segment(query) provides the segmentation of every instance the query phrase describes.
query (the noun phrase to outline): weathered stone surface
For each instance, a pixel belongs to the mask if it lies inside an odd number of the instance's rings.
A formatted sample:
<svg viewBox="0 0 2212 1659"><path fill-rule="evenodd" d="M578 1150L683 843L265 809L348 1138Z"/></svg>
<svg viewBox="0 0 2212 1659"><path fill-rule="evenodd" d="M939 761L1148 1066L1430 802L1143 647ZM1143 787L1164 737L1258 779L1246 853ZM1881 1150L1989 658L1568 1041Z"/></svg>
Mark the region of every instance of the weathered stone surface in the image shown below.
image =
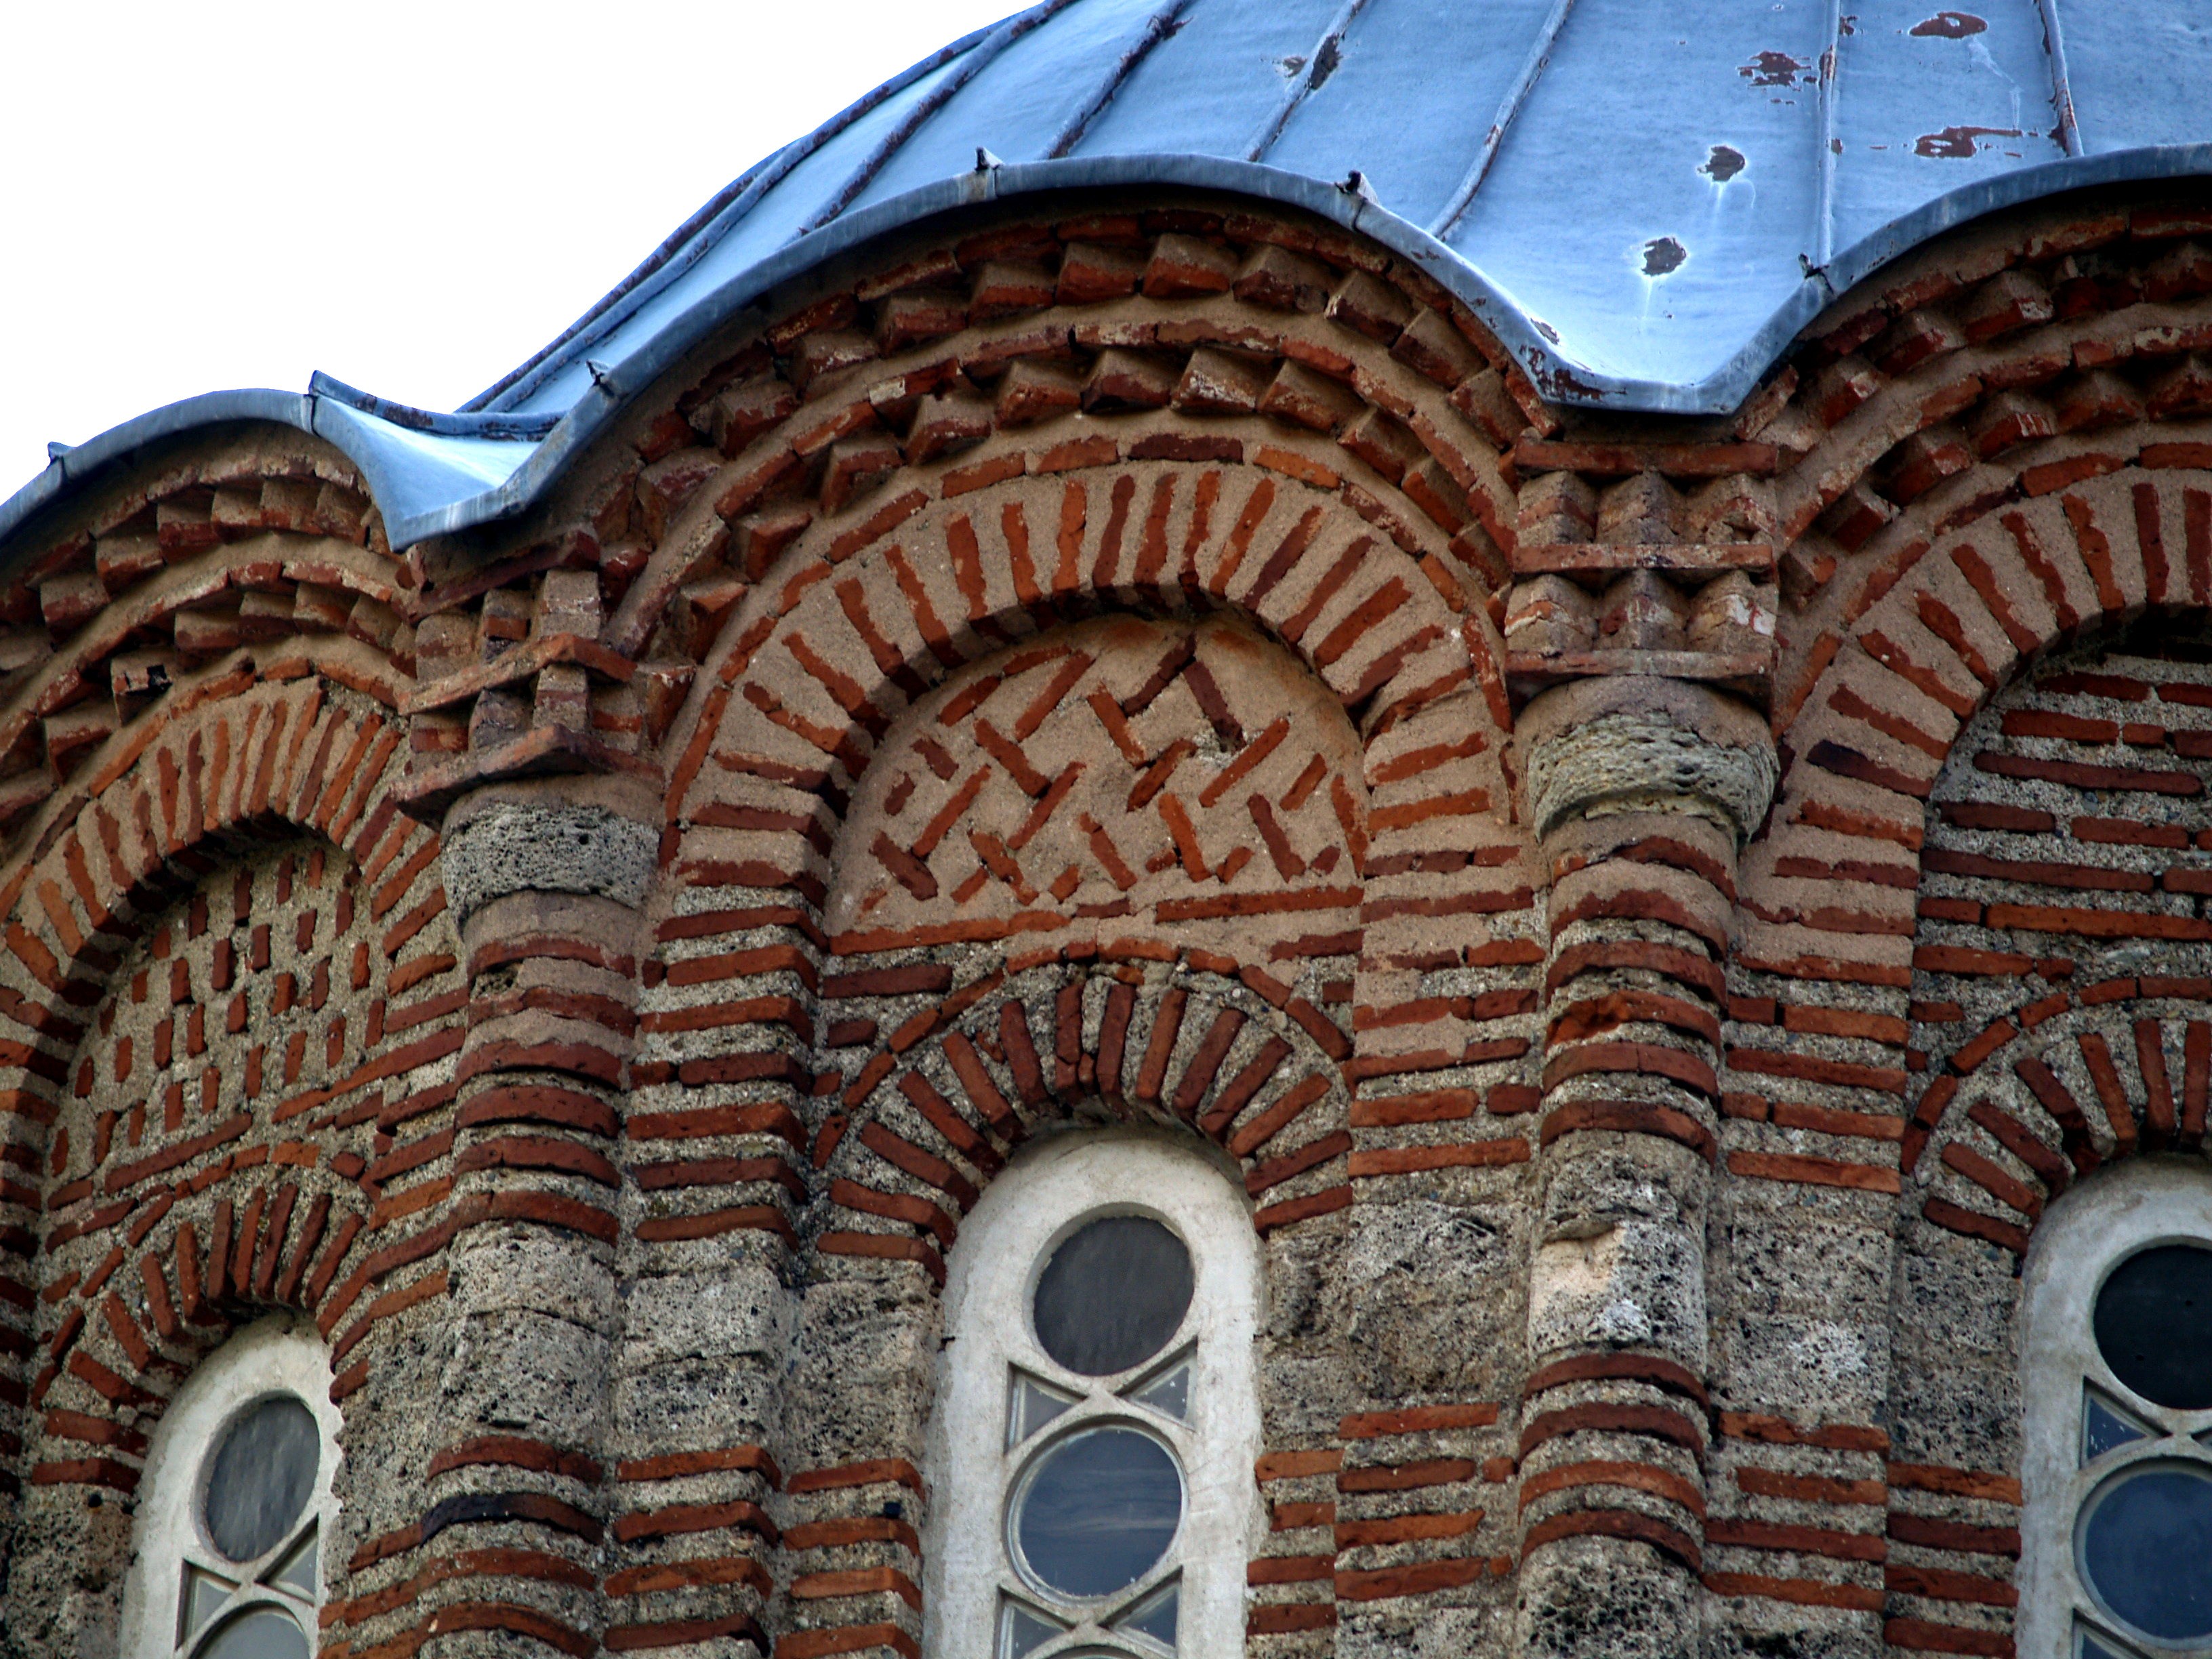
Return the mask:
<svg viewBox="0 0 2212 1659"><path fill-rule="evenodd" d="M635 908L644 902L651 879L656 840L649 827L599 806L501 801L449 816L441 853L448 899L460 924L491 899L521 890L600 896Z"/></svg>
<svg viewBox="0 0 2212 1659"><path fill-rule="evenodd" d="M1556 689L1530 703L1516 731L1523 754L1530 810L1537 834L1543 836L1576 818L1639 812L1686 812L1713 819L1732 830L1740 842L1758 828L1771 799L1778 770L1771 736L1751 710L1700 687L1614 679L1583 682Z"/></svg>

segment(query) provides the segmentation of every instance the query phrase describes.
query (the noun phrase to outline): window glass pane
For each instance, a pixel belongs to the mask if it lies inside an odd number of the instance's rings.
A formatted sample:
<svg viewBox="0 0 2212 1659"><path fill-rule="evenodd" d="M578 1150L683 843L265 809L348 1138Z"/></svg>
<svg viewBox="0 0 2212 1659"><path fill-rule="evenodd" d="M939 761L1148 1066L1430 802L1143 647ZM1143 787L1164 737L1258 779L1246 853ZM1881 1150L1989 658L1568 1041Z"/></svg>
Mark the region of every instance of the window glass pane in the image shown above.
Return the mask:
<svg viewBox="0 0 2212 1659"><path fill-rule="evenodd" d="M1191 1301L1194 1278L1188 1249L1165 1226L1146 1217L1116 1215L1090 1223L1066 1239L1054 1253L1039 1279L1034 1299L1035 1325L1041 1346L1055 1362L1082 1376L1109 1376L1127 1370L1161 1351L1179 1328Z"/></svg>
<svg viewBox="0 0 2212 1659"><path fill-rule="evenodd" d="M2153 1638L2180 1643L2212 1635L2212 1477L2195 1467L2153 1462L2122 1476L2094 1499L2081 1525L2080 1552L2083 1573L2109 1610L2124 1622Z"/></svg>
<svg viewBox="0 0 2212 1659"><path fill-rule="evenodd" d="M1002 1659L1019 1659L1061 1633L1063 1627L1047 1621L1022 1607L1009 1601L1005 1604L1000 1646Z"/></svg>
<svg viewBox="0 0 2212 1659"><path fill-rule="evenodd" d="M1179 1421L1184 1419L1188 1414L1190 1374L1189 1364L1184 1364L1134 1392L1129 1397Z"/></svg>
<svg viewBox="0 0 2212 1659"><path fill-rule="evenodd" d="M180 1623L180 1637L198 1629L227 1601L236 1586L234 1583L191 1567L185 1568L184 1602Z"/></svg>
<svg viewBox="0 0 2212 1659"><path fill-rule="evenodd" d="M2099 1293L2094 1313L2094 1332L2100 1352L2118 1379L2145 1398L2171 1408L2190 1410L2212 1407L2212 1249L2179 1243L2157 1247L2135 1254L2113 1272Z"/></svg>
<svg viewBox="0 0 2212 1659"><path fill-rule="evenodd" d="M312 1529L289 1557L267 1577L265 1582L293 1590L311 1600L316 1595L319 1549L318 1528Z"/></svg>
<svg viewBox="0 0 2212 1659"><path fill-rule="evenodd" d="M1135 1610L1115 1623L1115 1630L1140 1632L1170 1649L1176 1647L1179 1611L1179 1584L1170 1584L1162 1592L1148 1599Z"/></svg>
<svg viewBox="0 0 2212 1659"><path fill-rule="evenodd" d="M1176 1534L1182 1508L1182 1482L1170 1453L1157 1441L1134 1430L1116 1427L1076 1432L1042 1454L1019 1498L1016 1529L1020 1554L1032 1577L1048 1589L1078 1598L1107 1595L1133 1583L1161 1559Z"/></svg>
<svg viewBox="0 0 2212 1659"><path fill-rule="evenodd" d="M2085 1390L2084 1401L2082 1460L2085 1464L2122 1445L2147 1437L2148 1431L2112 1407L2095 1394Z"/></svg>
<svg viewBox="0 0 2212 1659"><path fill-rule="evenodd" d="M2079 1659L2127 1659L2119 1650L2099 1638L2094 1633L2084 1629L2080 1632Z"/></svg>
<svg viewBox="0 0 2212 1659"><path fill-rule="evenodd" d="M1008 1448L1019 1443L1066 1411L1074 1401L1071 1397L1044 1386L1026 1374L1015 1372L1009 1408Z"/></svg>
<svg viewBox="0 0 2212 1659"><path fill-rule="evenodd" d="M306 1634L292 1618L271 1607L263 1607L248 1613L225 1625L196 1652L195 1659L313 1659Z"/></svg>
<svg viewBox="0 0 2212 1659"><path fill-rule="evenodd" d="M210 1540L222 1554L234 1561L252 1561L280 1544L302 1514L313 1491L319 1462L321 1434L311 1412L295 1395L273 1395L249 1406L230 1422L207 1467L204 1515Z"/></svg>

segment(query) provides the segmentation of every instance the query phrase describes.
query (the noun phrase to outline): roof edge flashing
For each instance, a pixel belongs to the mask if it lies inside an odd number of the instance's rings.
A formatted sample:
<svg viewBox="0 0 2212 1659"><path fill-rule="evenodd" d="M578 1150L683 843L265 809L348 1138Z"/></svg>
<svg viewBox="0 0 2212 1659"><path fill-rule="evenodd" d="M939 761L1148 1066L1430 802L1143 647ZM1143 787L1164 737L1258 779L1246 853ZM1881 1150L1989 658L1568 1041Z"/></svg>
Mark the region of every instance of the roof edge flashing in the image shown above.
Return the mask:
<svg viewBox="0 0 2212 1659"><path fill-rule="evenodd" d="M520 508L497 505L498 490L479 487L495 471L512 483L514 469L486 461L510 446L520 462L538 447L534 439L497 428L512 422L477 422L467 416L434 416L428 426L393 421L380 411L395 406L318 375L313 390L304 392L256 388L205 393L156 408L53 455L46 466L0 505L0 549L13 556L17 539L67 507L100 477L134 461L153 446L245 423L283 426L329 444L359 471L364 488L386 525L387 536L396 550L413 544L403 527L436 511L461 490L465 502L487 507L471 520L477 523Z"/></svg>
<svg viewBox="0 0 2212 1659"><path fill-rule="evenodd" d="M0 548L49 511L60 509L78 489L88 486L96 476L129 460L148 447L191 433L249 422L287 425L308 434L313 433L308 394L258 388L205 393L155 408L58 453L51 445L49 464L0 505Z"/></svg>
<svg viewBox="0 0 2212 1659"><path fill-rule="evenodd" d="M537 442L548 434L559 420L558 415L473 411L441 412L399 403L356 388L318 369L310 375L308 395L326 398L399 428L444 436L477 438L495 441Z"/></svg>
<svg viewBox="0 0 2212 1659"><path fill-rule="evenodd" d="M2212 144L2153 147L2072 157L1975 182L1926 202L1854 243L1824 268L1808 268L1804 281L1739 350L1698 380L1679 383L1608 374L1589 366L1546 337L1516 298L1460 252L1357 190L1263 165L1206 155L1134 155L1000 163L945 179L830 222L712 290L612 367L594 367L593 382L550 429L544 441L500 490L390 526L396 547L522 512L630 403L707 338L763 296L876 240L915 228L942 212L1058 191L1152 184L1212 190L1308 210L1416 263L1490 328L1547 401L1625 412L1712 416L1737 410L1803 328L1875 270L1948 230L1990 212L2097 183L2212 175Z"/></svg>
<svg viewBox="0 0 2212 1659"><path fill-rule="evenodd" d="M1862 237L1806 279L1736 352L1695 381L1671 382L1607 374L1580 362L1552 338L1515 296L1463 255L1358 190L1260 164L1206 155L1125 155L987 165L830 222L708 292L612 367L592 362L591 384L558 415L476 410L447 414L398 404L317 373L306 393L258 390L207 393L150 411L65 450L0 507L0 543L62 503L94 475L147 445L199 428L244 421L275 421L325 439L362 470L395 549L525 514L643 392L750 305L865 246L957 210L1055 191L1155 185L1212 191L1309 211L1419 265L1489 327L1547 401L1627 412L1715 416L1735 410L1808 324L1877 270L1947 232L1984 215L2093 185L2212 176L2212 143L2143 147L2069 157L1982 179L1930 199ZM519 459L511 471L483 465L484 445L514 446ZM474 459L428 453L440 441L458 441ZM504 474L484 489L465 487L494 471Z"/></svg>
<svg viewBox="0 0 2212 1659"><path fill-rule="evenodd" d="M592 383L552 427L538 450L499 492L391 527L395 539L453 533L526 505L507 499L515 489L534 493L598 438L612 418L709 337L763 297L878 240L916 228L942 213L1056 191L1153 184L1210 190L1308 210L1413 261L1468 305L1516 357L1534 373L1614 407L1638 391L1663 391L1650 383L1613 380L1560 356L1546 343L1516 301L1455 251L1357 190L1266 166L1203 155L1133 155L989 164L846 216L798 239L701 297L632 352L612 364L592 364Z"/></svg>
<svg viewBox="0 0 2212 1659"><path fill-rule="evenodd" d="M1876 228L1834 256L1820 272L1838 300L1884 266L1953 230L1990 214L2098 185L2212 177L2212 142L2127 148L2062 158L1996 174L1931 198Z"/></svg>

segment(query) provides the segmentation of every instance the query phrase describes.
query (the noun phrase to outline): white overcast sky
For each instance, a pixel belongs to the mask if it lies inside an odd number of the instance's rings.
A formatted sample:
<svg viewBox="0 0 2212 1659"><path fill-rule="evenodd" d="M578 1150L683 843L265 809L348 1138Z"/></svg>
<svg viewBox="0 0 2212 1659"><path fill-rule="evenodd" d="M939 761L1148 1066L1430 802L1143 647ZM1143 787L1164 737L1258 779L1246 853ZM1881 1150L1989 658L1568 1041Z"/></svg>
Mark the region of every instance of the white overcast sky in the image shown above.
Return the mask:
<svg viewBox="0 0 2212 1659"><path fill-rule="evenodd" d="M632 0L627 5L495 0L215 0L52 3L6 5L7 85L0 115L0 500L46 465L46 441L80 442L132 416L198 392L244 386L302 390L315 368L400 402L448 410L503 374L562 329L726 181L916 59L1024 4L1021 0Z"/></svg>

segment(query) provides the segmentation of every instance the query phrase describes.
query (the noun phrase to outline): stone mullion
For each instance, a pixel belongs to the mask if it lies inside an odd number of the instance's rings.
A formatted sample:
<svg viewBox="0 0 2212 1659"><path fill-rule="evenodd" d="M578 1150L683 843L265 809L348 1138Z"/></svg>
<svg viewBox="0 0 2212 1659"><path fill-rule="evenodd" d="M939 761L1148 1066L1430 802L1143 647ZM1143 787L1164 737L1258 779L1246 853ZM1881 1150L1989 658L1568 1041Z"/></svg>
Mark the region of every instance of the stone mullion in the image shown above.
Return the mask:
<svg viewBox="0 0 2212 1659"><path fill-rule="evenodd" d="M1763 814L1775 770L1771 738L1752 712L1700 687L1626 678L1587 681L1548 691L1524 712L1519 730L1531 810L1551 887L1542 1108L1520 1450L1522 1573L1519 1642L1525 1656L1603 1651L1689 1654L1697 1646L1707 1451L1706 1221L1717 1140L1723 977L1737 845Z"/></svg>

